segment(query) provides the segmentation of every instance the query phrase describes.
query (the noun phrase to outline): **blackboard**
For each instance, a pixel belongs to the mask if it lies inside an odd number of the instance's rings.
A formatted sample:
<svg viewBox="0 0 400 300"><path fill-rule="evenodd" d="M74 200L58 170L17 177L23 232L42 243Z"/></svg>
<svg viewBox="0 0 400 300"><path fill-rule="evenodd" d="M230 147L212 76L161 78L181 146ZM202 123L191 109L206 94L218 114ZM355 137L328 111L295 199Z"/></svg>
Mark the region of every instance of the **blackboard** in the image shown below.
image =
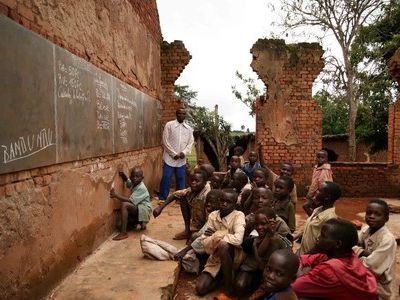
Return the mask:
<svg viewBox="0 0 400 300"><path fill-rule="evenodd" d="M103 71L86 61L55 45L4 16L0 16L0 98L3 107L0 111L0 143L1 149L0 174L58 163L146 148L161 145L161 130L160 119L161 105L159 101Z"/></svg>

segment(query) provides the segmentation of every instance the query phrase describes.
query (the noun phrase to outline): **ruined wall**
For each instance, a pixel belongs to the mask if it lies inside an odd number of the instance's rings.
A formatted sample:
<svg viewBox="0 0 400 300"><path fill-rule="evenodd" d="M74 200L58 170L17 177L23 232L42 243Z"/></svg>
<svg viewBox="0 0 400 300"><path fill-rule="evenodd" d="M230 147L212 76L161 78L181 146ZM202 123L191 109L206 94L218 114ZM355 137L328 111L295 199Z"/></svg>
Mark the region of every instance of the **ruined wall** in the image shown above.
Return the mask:
<svg viewBox="0 0 400 300"><path fill-rule="evenodd" d="M323 50L319 44L311 43L306 43L286 45L283 40L277 40L259 39L252 47L251 52L253 56L252 67L267 87L265 98L259 99L256 104L256 141L261 147L265 162L272 168L276 170L282 161L291 161L295 167L295 173L294 177L301 193L304 186L311 177L312 166L315 162L315 153L321 148L322 126L322 114L317 104L312 98L312 84L323 68L324 63L322 58Z"/></svg>
<svg viewBox="0 0 400 300"><path fill-rule="evenodd" d="M0 299L36 299L42 296L106 238L113 230L115 201L109 198L109 190L113 181L117 190L122 192L122 182L115 175L118 167L123 168L125 172L137 164L143 167L146 183L150 190L158 184L160 175L162 148L159 146L142 150L88 159L0 175ZM76 1L68 0L52 1L30 0L0 0L0 12L33 31L153 97L161 99L161 86L160 46L161 36L155 0L148 1L130 0L117 1L103 0Z"/></svg>
<svg viewBox="0 0 400 300"><path fill-rule="evenodd" d="M191 55L185 47L182 41L175 41L171 43L164 41L161 46L161 82L163 90L163 97L162 124L175 119L175 113L178 108L183 108L184 104L176 99L174 92L174 86L175 82L191 59Z"/></svg>

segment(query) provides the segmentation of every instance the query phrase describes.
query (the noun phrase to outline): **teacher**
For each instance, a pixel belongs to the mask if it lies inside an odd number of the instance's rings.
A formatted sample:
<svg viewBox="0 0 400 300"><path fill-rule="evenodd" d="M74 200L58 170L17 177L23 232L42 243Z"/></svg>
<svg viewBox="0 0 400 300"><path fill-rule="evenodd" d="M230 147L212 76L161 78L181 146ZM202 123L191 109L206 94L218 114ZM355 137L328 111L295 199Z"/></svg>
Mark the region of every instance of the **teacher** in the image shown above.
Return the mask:
<svg viewBox="0 0 400 300"><path fill-rule="evenodd" d="M191 151L194 140L193 135L193 129L184 121L186 117L186 113L185 109L178 109L176 112L176 120L167 122L164 128L162 138L164 151L163 156L164 165L163 166L163 173L160 185L159 198L161 201L165 201L169 193L171 177L173 173L175 173L176 181L176 190L184 189L186 187L185 183L186 171L186 157Z"/></svg>

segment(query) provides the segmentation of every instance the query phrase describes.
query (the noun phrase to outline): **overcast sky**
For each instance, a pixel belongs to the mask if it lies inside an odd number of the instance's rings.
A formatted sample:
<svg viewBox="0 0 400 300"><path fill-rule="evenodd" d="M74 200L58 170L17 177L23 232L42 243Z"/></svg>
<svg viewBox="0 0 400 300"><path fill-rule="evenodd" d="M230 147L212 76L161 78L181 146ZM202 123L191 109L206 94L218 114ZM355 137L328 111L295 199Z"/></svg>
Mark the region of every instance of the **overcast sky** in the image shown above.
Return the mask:
<svg viewBox="0 0 400 300"><path fill-rule="evenodd" d="M238 70L248 76L257 77L250 67L251 59L250 49L257 39L265 37L273 30L270 24L274 15L268 7L266 0L239 1L235 0L157 0L162 33L164 40L171 42L175 40L182 40L193 57L176 83L183 85L189 85L191 89L198 92L198 105L213 108L215 104L219 104L219 111L226 121L232 124L234 129L239 129L243 124L253 132L255 128L255 120L249 116L247 107L234 97L231 91L231 86L238 83L235 77L235 71Z"/></svg>

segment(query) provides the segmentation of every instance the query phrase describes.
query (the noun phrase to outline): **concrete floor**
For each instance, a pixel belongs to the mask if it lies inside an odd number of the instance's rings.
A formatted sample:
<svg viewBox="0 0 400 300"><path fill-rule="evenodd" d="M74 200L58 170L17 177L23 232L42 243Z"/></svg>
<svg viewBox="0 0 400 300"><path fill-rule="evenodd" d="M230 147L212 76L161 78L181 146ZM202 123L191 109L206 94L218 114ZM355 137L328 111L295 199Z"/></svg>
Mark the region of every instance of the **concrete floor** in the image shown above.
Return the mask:
<svg viewBox="0 0 400 300"><path fill-rule="evenodd" d="M177 262L171 261L153 261L144 258L141 251L139 239L141 234L143 233L153 238L165 241L179 248L184 247L184 242L172 240L173 235L183 229L183 222L180 211L179 205L174 203L167 207L159 218L151 220L146 231L134 231L129 233L129 238L122 241L112 241L111 237L104 243L53 291L49 295L47 299L57 300L104 299L143 299L147 300L160 299L171 299L173 287L177 284L174 300L193 299L211 299L218 294L218 290L204 298L195 297L194 292L195 276L182 274L177 281L179 270ZM368 199L344 198L337 203L337 214L341 217L351 220L356 219L363 222L365 207ZM396 236L400 236L400 214L391 214L388 227ZM306 218L301 208L301 201L298 206L296 216L298 229L304 224ZM397 273L400 274L400 252L398 246L397 257ZM400 200L387 199L391 204L400 205Z"/></svg>

